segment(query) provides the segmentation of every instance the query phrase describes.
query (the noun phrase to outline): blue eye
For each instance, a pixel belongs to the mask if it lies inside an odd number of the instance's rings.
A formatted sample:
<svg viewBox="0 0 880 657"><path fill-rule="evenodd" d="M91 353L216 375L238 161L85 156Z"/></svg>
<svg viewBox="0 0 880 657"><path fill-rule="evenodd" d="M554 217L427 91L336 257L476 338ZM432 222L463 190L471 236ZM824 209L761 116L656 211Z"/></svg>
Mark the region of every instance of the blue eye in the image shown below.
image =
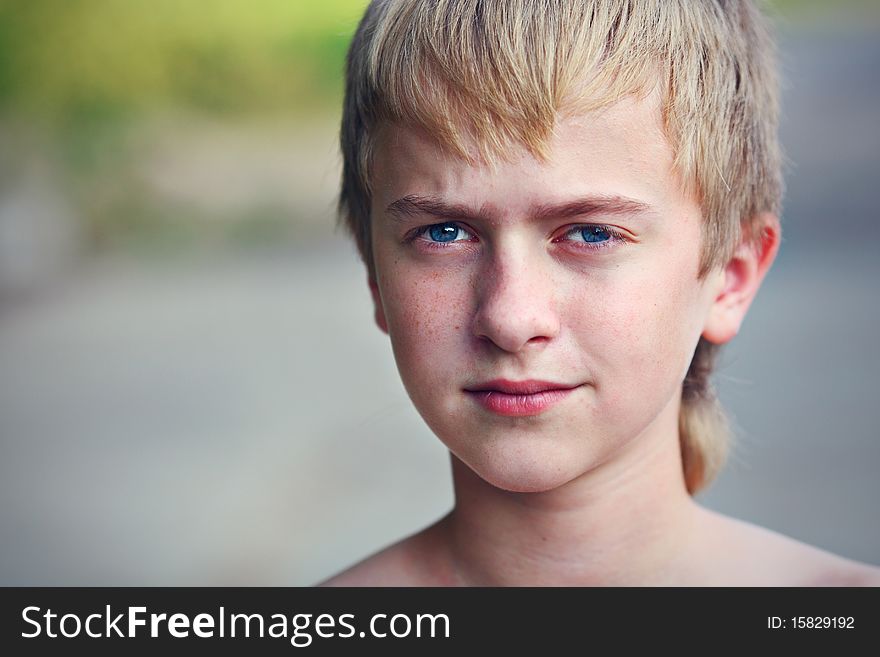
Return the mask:
<svg viewBox="0 0 880 657"><path fill-rule="evenodd" d="M585 247L596 249L609 247L626 241L620 233L615 229L606 225L589 224L585 225L575 226L567 230L562 239L562 240L576 243Z"/></svg>
<svg viewBox="0 0 880 657"><path fill-rule="evenodd" d="M613 235L611 233L606 227L597 225L591 225L589 226L583 226L571 232L578 232L584 242L593 243L598 243L605 242L612 239Z"/></svg>
<svg viewBox="0 0 880 657"><path fill-rule="evenodd" d="M455 223L448 222L446 223L433 225L425 229L424 233L429 237L431 241L441 243L447 243L464 239L470 239L472 235Z"/></svg>

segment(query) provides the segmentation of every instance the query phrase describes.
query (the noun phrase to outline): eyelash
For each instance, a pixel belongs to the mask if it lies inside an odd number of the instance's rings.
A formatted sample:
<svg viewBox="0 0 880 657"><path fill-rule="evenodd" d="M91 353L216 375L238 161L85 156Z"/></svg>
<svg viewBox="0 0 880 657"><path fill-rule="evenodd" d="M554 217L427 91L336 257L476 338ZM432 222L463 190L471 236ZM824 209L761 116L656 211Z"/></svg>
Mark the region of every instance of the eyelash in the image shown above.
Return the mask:
<svg viewBox="0 0 880 657"><path fill-rule="evenodd" d="M551 240L555 243L566 241L578 244L575 248L593 251L598 251L609 248L615 245L626 243L627 240L623 233L611 226L600 224L578 224L567 228L562 236ZM443 222L424 226L412 230L405 238L405 243L411 243L421 239L425 248L436 249L447 249L456 244L464 243L469 244L475 240L473 232L456 222ZM442 226L452 226L472 236L472 239L458 240L447 242L438 242L423 237L433 228ZM564 240L563 238L589 228L598 229L608 234L609 238L601 242L588 242L584 240Z"/></svg>

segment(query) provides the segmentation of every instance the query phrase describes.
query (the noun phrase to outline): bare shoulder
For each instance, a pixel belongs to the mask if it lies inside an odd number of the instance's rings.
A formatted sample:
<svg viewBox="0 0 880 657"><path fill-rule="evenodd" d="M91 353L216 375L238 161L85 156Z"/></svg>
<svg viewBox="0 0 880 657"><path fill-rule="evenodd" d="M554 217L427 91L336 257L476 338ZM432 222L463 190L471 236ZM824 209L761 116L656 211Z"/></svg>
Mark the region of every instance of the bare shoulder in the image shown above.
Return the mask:
<svg viewBox="0 0 880 657"><path fill-rule="evenodd" d="M318 586L329 587L399 586L418 586L418 569L414 567L414 561L412 557L414 537L409 537L394 544L366 558L343 571L318 584Z"/></svg>
<svg viewBox="0 0 880 657"><path fill-rule="evenodd" d="M449 585L451 576L446 561L441 558L443 535L441 523L437 523L374 554L317 585L325 587L395 587L438 586Z"/></svg>
<svg viewBox="0 0 880 657"><path fill-rule="evenodd" d="M783 535L765 528L732 518L709 512L711 516L710 522L713 532L713 548L723 563L723 568L732 585L755 586L819 586L836 587L859 586L880 586L880 568L848 559Z"/></svg>

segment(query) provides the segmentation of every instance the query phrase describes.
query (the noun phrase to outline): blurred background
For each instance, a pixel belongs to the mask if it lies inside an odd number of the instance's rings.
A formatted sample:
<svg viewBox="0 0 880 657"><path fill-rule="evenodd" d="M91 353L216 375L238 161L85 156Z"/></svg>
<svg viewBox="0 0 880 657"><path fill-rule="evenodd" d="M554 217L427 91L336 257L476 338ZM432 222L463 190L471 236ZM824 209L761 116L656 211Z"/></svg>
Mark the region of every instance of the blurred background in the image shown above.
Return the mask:
<svg viewBox="0 0 880 657"><path fill-rule="evenodd" d="M365 1L221 0L0 0L0 585L308 585L444 515L452 504L448 457L411 407L397 376L389 345L373 324L364 271L346 237L334 228L334 197L340 170L336 142L344 53ZM783 136L789 164L783 250L742 331L725 355L717 383L738 427L739 439L730 466L702 500L706 505L852 558L880 564L880 463L877 330L880 220L876 192L880 183L880 3L872 0L833 2L777 1L785 82Z"/></svg>

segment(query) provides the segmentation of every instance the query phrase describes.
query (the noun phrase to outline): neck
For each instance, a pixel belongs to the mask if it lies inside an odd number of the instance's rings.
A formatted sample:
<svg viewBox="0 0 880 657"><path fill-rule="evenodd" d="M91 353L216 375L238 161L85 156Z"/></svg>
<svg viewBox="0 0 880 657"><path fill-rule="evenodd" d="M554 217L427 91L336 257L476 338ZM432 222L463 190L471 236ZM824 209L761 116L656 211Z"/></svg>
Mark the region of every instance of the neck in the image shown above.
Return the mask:
<svg viewBox="0 0 880 657"><path fill-rule="evenodd" d="M657 585L680 580L689 563L689 546L693 545L699 507L691 499L684 484L677 430L659 432L650 428L611 459L556 489L538 493L516 493L502 490L485 482L456 457L452 457L456 506L442 524L446 535L452 571L460 584L495 586L548 586Z"/></svg>

